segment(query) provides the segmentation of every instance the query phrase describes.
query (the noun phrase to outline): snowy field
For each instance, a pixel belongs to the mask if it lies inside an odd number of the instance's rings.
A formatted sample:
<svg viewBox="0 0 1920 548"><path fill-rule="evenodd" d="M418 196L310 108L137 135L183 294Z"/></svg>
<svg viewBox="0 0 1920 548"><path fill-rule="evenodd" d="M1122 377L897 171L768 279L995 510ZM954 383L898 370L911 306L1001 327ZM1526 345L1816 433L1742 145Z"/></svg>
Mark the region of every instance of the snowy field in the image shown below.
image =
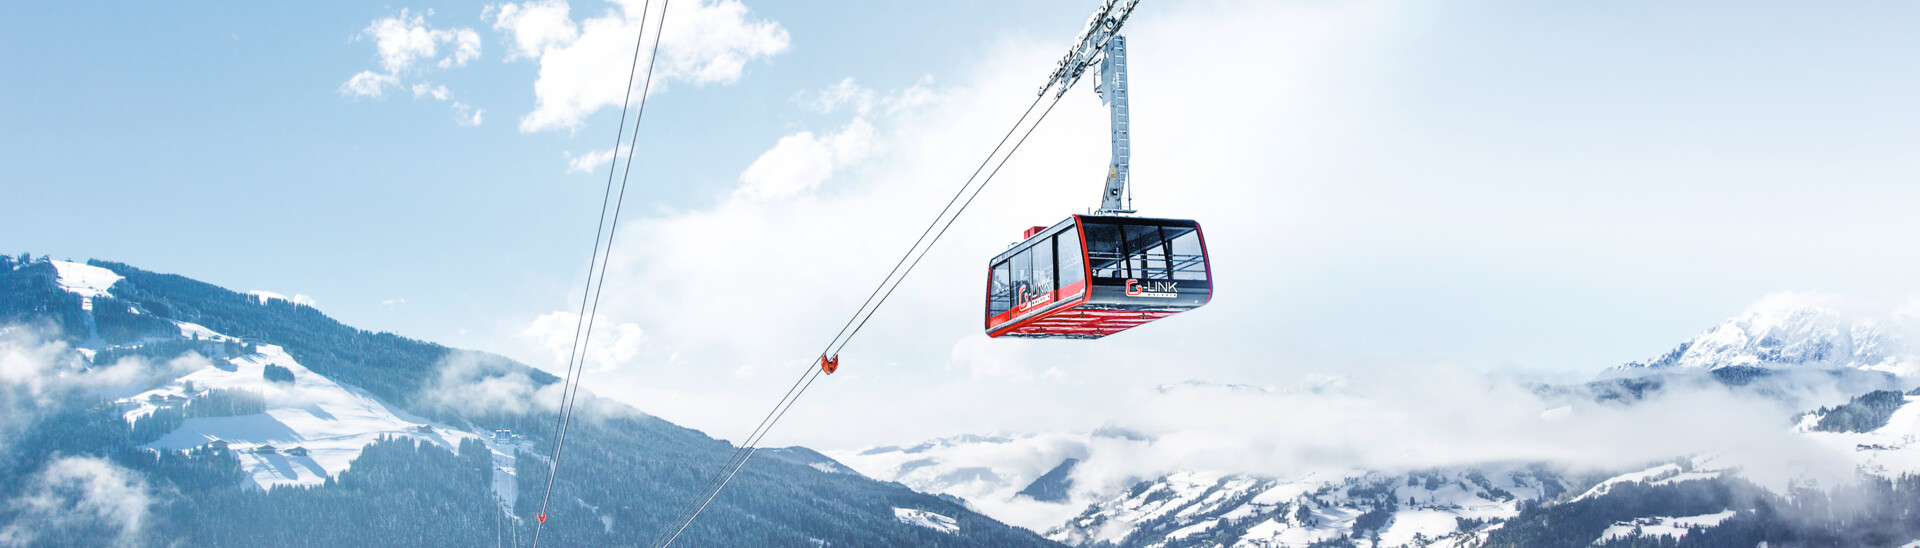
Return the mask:
<svg viewBox="0 0 1920 548"><path fill-rule="evenodd" d="M225 360L232 368L205 367L146 392L120 400L128 409L124 416L129 422L150 414L169 401L180 401L214 389L251 391L263 395L267 406L264 413L227 417L189 418L177 429L144 447L157 450L184 450L223 440L236 452L252 480L263 489L283 485L316 485L346 469L363 448L382 436L409 437L456 449L461 440L476 435L434 424L385 403L361 389L337 383L302 366L277 345L257 345L254 353ZM268 381L263 374L270 363L291 370L295 379L292 383ZM305 457L287 454L293 448L305 449ZM200 327L189 325L184 331L212 333ZM253 452L265 446L273 446L273 453Z"/></svg>

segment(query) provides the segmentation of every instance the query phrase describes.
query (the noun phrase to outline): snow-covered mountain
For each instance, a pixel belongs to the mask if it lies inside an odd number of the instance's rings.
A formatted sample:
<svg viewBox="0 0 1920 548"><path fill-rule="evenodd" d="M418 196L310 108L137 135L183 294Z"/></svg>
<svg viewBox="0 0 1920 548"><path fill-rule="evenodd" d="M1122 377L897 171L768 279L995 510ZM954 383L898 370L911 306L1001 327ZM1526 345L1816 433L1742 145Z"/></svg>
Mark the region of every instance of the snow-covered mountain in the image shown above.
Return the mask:
<svg viewBox="0 0 1920 548"><path fill-rule="evenodd" d="M102 351L172 340L188 343L180 348L194 353L168 362L168 380L148 387L145 377L132 379L137 393L112 400L130 426L164 413L172 415L171 430L142 448L158 451L183 451L216 443L235 452L247 477L261 490L284 486L317 486L347 469L368 445L383 437L408 437L453 450L467 439L492 439L414 415L359 388L335 381L302 365L279 345L253 344L190 322L163 320L178 328L177 334L146 337L132 345L110 345L91 332L78 350L91 359ZM92 312L94 299L111 297L107 290L124 278L109 269L86 264L54 260L57 286L83 299L82 310ZM496 452L496 473L502 505L511 509L514 461L512 448ZM188 407L218 400L225 407L234 397L245 401L243 410L202 411ZM128 313L143 314L137 307Z"/></svg>
<svg viewBox="0 0 1920 548"><path fill-rule="evenodd" d="M1879 391L1861 395L1844 405L1816 410L1805 415L1794 430L1821 444L1832 448L1836 454L1845 456L1858 470L1891 479L1906 475L1920 475L1920 412L1920 405L1911 405L1920 399L1920 389L1910 393Z"/></svg>
<svg viewBox="0 0 1920 548"><path fill-rule="evenodd" d="M1074 483L1073 465L1100 446L1151 443L1149 439L1123 430L1110 429L1084 434L954 436L905 447L885 446L831 454L867 476L903 483L919 491L958 497L976 509L1007 522L1042 532L1047 538L1071 545L1120 546L1300 546L1352 536L1377 536L1384 547L1445 538L1468 539L1488 525L1516 515L1527 501L1550 500L1571 488L1569 482L1547 468L1519 463L1386 474L1353 470L1307 473L1290 478L1189 471L1142 479L1114 492ZM1060 497L1034 496L1048 491Z"/></svg>
<svg viewBox="0 0 1920 548"><path fill-rule="evenodd" d="M1901 340L1883 320L1851 319L1835 310L1807 302L1807 297L1781 293L1764 299L1739 316L1727 320L1681 343L1670 351L1643 361L1632 362L1609 370L1608 374L1630 376L1680 369L1715 369L1731 367L1795 368L1852 368L1881 371L1910 376L1920 372Z"/></svg>
<svg viewBox="0 0 1920 548"><path fill-rule="evenodd" d="M1424 545L1429 542L1472 540L1488 525L1517 515L1523 503L1552 499L1568 490L1567 481L1543 467L1520 465L1491 465L1482 467L1427 470L1403 474L1357 472L1305 474L1298 478L1280 479L1185 471L1138 484L1113 498L1094 505L1066 523L1046 532L1049 538L1073 545L1155 546L1300 546L1346 538L1361 538L1381 546Z"/></svg>
<svg viewBox="0 0 1920 548"><path fill-rule="evenodd" d="M1099 452L1158 442L1149 435L1103 433L954 436L909 446L884 446L830 454L865 475L964 500L976 509L1075 546L1395 546L1539 545L1544 538L1564 545L1629 544L1712 531L1696 539L1762 539L1785 530L1850 543L1837 514L1783 524L1766 509L1807 503L1788 494L1792 487L1846 488L1845 479L1798 477L1783 485L1756 477L1798 473L1743 468L1753 462L1713 453L1671 455L1669 460L1605 472L1541 462L1489 462L1412 471L1318 470L1288 476L1191 469L1149 474L1115 485L1099 485L1079 465L1087 459L1103 460L1101 476L1111 480L1116 458L1099 459ZM1553 408L1539 413L1544 420L1564 420L1577 409L1600 410L1659 404L1685 411L1671 399L1712 394L1719 398L1751 398L1757 406L1806 411L1798 425L1780 424L1778 444L1827 448L1816 455L1891 483L1920 470L1920 406L1906 405L1920 397L1887 390L1912 388L1915 362L1888 321L1854 319L1799 299L1774 296L1684 342L1666 355L1608 370L1595 384L1543 387L1532 392ZM1281 396L1285 390L1191 382L1158 387L1156 393L1170 393L1180 386L1233 387L1229 392ZM1906 535L1897 524L1872 534Z"/></svg>
<svg viewBox="0 0 1920 548"><path fill-rule="evenodd" d="M302 299L261 292L240 293L178 276L103 261L81 262L0 258L0 545L472 546L524 544L542 521L545 540L568 546L639 545L661 531L735 446L583 392L557 476L547 479L557 419L551 402L558 378L505 358L351 328L329 318ZM774 448L747 463L679 539L689 545L844 546L1050 546L1051 541L971 511L951 497L932 496L868 478L822 454L802 448ZM521 496L552 487L551 499Z"/></svg>

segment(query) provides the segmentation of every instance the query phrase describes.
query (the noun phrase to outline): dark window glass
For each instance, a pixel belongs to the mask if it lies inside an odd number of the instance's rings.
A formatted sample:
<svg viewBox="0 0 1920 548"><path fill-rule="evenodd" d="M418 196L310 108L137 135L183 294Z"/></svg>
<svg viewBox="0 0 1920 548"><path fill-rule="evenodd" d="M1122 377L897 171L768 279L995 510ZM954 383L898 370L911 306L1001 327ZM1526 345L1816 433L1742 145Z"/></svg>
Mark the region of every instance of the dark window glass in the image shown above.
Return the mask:
<svg viewBox="0 0 1920 548"><path fill-rule="evenodd" d="M1032 249L1028 248L1017 252L1012 258L1012 294L1014 307L1035 295L1032 276Z"/></svg>
<svg viewBox="0 0 1920 548"><path fill-rule="evenodd" d="M1129 254L1129 278L1140 279L1168 279L1169 273L1165 251L1162 246L1163 240L1158 226L1145 226L1123 225L1126 249Z"/></svg>
<svg viewBox="0 0 1920 548"><path fill-rule="evenodd" d="M1206 280L1207 276L1205 259L1197 230L1189 227L1167 227L1163 230L1169 241L1170 255L1174 280Z"/></svg>
<svg viewBox="0 0 1920 548"><path fill-rule="evenodd" d="M1123 242L1119 225L1095 223L1082 223L1086 233L1086 248L1092 274L1095 278L1127 278Z"/></svg>
<svg viewBox="0 0 1920 548"><path fill-rule="evenodd" d="M1011 285L1009 264L1005 261L993 266L988 301L989 317L1006 312L1011 305Z"/></svg>
<svg viewBox="0 0 1920 548"><path fill-rule="evenodd" d="M1034 298L1051 293L1055 288L1055 275L1053 238L1049 238L1036 243L1031 249L1033 273L1031 279L1033 293L1029 296Z"/></svg>
<svg viewBox="0 0 1920 548"><path fill-rule="evenodd" d="M1078 232L1075 228L1070 228L1055 237L1056 241L1056 251L1059 287L1064 288L1084 280L1085 275Z"/></svg>

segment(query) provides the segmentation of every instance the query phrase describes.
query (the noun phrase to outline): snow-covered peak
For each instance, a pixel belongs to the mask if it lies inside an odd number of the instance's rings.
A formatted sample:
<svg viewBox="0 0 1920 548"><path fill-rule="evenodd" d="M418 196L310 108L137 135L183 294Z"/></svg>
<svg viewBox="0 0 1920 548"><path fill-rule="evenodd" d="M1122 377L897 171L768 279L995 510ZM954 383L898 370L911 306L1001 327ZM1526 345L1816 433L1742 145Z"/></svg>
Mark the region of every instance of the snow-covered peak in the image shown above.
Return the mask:
<svg viewBox="0 0 1920 548"><path fill-rule="evenodd" d="M1729 319L1682 343L1667 353L1616 368L1615 372L1632 373L1675 368L1714 369L1739 366L1774 368L1805 367L1871 369L1906 375L1913 373L1899 339L1875 320L1850 318L1826 306L1822 300L1799 294L1786 293L1770 296L1753 305L1739 316Z"/></svg>
<svg viewBox="0 0 1920 548"><path fill-rule="evenodd" d="M56 260L51 262L56 271L60 288L85 298L107 296L109 288L123 278L109 269L80 263Z"/></svg>

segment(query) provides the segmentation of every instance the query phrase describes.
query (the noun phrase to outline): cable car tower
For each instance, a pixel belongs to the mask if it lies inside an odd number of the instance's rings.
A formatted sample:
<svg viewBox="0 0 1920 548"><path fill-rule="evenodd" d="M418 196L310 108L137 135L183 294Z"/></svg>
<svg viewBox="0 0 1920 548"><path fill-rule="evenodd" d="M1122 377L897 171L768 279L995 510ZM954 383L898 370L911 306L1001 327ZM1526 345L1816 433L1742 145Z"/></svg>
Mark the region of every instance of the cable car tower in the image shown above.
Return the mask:
<svg viewBox="0 0 1920 548"><path fill-rule="evenodd" d="M1100 207L1091 215L1073 215L1051 227L1036 226L1026 230L1023 241L990 260L985 329L990 337L1097 339L1209 303L1212 283L1205 242L1197 221L1135 217L1127 184L1130 164L1130 112L1125 37L1118 32L1139 0L1105 0L1039 91L1043 94L1057 85L1057 100L1097 61L1101 73L1097 92L1110 109L1112 157L1103 187Z"/></svg>

